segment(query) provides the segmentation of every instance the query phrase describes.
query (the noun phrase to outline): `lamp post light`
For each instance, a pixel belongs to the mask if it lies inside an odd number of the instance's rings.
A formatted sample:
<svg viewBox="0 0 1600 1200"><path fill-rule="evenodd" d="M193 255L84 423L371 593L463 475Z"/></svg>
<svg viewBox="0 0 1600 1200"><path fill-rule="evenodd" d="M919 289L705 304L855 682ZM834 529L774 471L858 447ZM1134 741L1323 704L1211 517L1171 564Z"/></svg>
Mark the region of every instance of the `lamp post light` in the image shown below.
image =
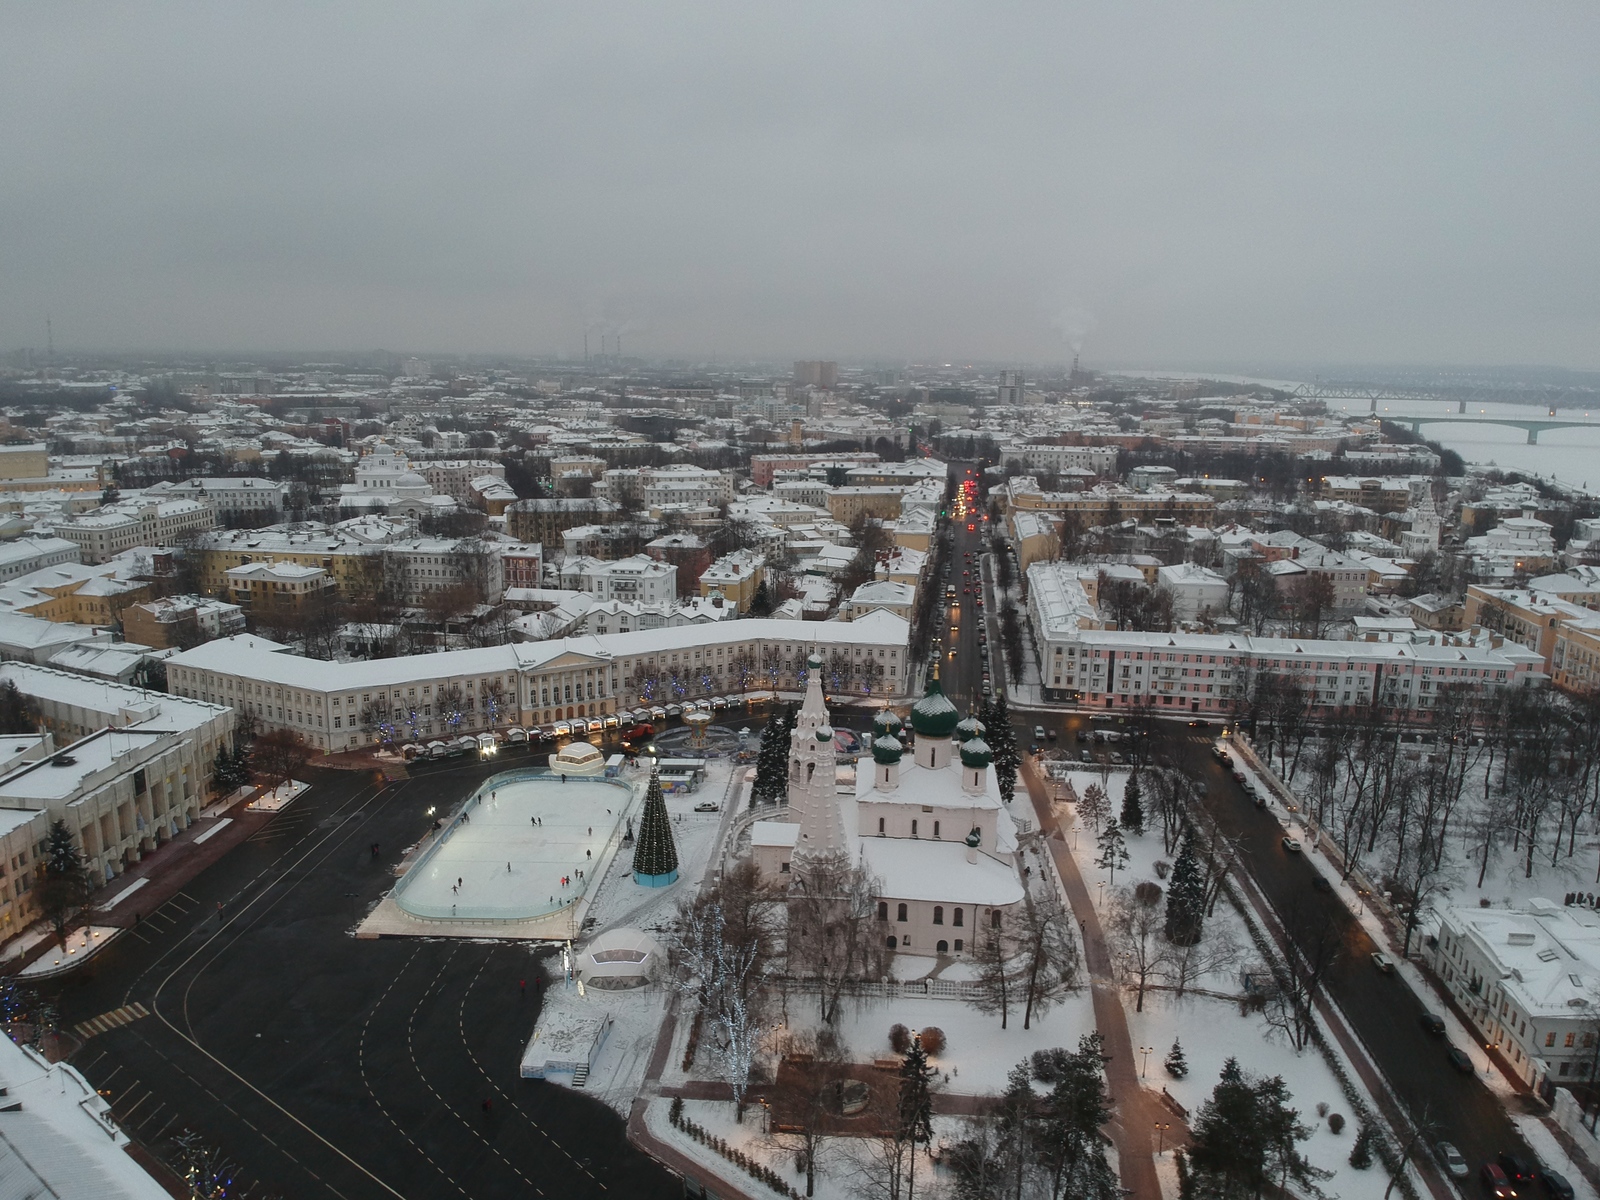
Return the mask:
<svg viewBox="0 0 1600 1200"><path fill-rule="evenodd" d="M1149 1053L1154 1049L1147 1046L1142 1046L1138 1048L1142 1057L1141 1066L1141 1078L1145 1077Z"/></svg>
<svg viewBox="0 0 1600 1200"><path fill-rule="evenodd" d="M1170 1127L1170 1123L1158 1122L1155 1126L1158 1132L1158 1157L1164 1153L1164 1137L1165 1133Z"/></svg>

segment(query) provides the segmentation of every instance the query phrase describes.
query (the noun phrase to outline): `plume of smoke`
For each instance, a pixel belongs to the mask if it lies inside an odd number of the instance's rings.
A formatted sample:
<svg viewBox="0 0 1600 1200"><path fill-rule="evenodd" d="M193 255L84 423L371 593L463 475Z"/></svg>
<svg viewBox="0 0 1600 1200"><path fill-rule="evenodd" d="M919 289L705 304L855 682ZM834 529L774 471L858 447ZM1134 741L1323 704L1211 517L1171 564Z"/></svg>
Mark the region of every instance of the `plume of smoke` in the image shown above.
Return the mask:
<svg viewBox="0 0 1600 1200"><path fill-rule="evenodd" d="M1053 319L1052 324L1061 334L1062 338L1070 347L1074 355L1079 354L1087 336L1096 327L1097 321L1093 313L1081 305L1071 305L1059 311Z"/></svg>

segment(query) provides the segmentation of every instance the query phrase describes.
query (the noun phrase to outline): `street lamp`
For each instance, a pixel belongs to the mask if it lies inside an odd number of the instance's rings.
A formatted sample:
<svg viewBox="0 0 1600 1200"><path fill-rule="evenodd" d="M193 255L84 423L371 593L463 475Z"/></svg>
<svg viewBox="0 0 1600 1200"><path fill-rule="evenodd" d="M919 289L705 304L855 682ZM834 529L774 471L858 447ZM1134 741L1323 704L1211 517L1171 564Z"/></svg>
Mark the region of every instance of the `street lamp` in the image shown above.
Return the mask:
<svg viewBox="0 0 1600 1200"><path fill-rule="evenodd" d="M1154 1049L1147 1046L1142 1046L1138 1048L1142 1057L1141 1068L1141 1078L1145 1077L1149 1053Z"/></svg>
<svg viewBox="0 0 1600 1200"><path fill-rule="evenodd" d="M1158 1157L1164 1153L1164 1137L1165 1133L1170 1127L1170 1123L1157 1122L1155 1126L1158 1132Z"/></svg>

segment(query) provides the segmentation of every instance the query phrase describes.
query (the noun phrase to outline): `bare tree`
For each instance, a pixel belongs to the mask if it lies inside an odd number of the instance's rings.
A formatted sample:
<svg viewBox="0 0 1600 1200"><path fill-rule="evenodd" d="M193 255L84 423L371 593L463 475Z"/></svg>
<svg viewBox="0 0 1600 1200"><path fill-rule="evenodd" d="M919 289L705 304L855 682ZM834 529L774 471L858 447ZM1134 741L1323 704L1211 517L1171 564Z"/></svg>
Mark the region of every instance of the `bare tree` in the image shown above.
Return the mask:
<svg viewBox="0 0 1600 1200"><path fill-rule="evenodd" d="M1022 962L1025 1013L1023 1029L1030 1028L1032 1015L1041 1015L1078 988L1080 960L1077 942L1071 933L1072 922L1052 887L1029 893L1025 898L1016 939L1018 952Z"/></svg>
<svg viewBox="0 0 1600 1200"><path fill-rule="evenodd" d="M1338 959L1342 945L1340 931L1324 911L1310 912L1294 902L1280 914L1283 933L1283 960L1275 970L1276 986L1265 1011L1269 1025L1283 1033L1296 1051L1303 1050L1310 1042L1315 1025L1315 1007L1326 980L1327 973Z"/></svg>
<svg viewBox="0 0 1600 1200"><path fill-rule="evenodd" d="M1108 929L1121 973L1136 986L1136 1011L1142 1012L1144 996L1149 983L1167 970L1169 945L1164 936L1165 915L1158 901L1140 895L1137 889L1124 887L1114 890Z"/></svg>
<svg viewBox="0 0 1600 1200"><path fill-rule="evenodd" d="M876 922L881 884L862 864L854 864L844 852L828 855L806 856L795 863L794 880L788 900L787 947L789 973L817 980L822 1021L832 1026L837 1020L841 998L849 985L861 979L880 979L885 972L888 950Z"/></svg>

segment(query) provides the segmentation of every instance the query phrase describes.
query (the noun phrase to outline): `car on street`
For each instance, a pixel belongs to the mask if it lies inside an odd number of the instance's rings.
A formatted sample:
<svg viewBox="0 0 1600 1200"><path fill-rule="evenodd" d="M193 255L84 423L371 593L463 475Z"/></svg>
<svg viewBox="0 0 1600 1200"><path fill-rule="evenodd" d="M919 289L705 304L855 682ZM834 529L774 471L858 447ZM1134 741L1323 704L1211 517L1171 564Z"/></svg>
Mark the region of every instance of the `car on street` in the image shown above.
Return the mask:
<svg viewBox="0 0 1600 1200"><path fill-rule="evenodd" d="M1235 768L1232 772L1233 778L1239 783L1244 785L1247 781L1247 777L1242 769Z"/></svg>
<svg viewBox="0 0 1600 1200"><path fill-rule="evenodd" d="M1036 725L1034 728L1034 739L1038 742L1043 742L1046 738L1046 734L1043 725Z"/></svg>
<svg viewBox="0 0 1600 1200"><path fill-rule="evenodd" d="M1300 842L1292 836L1285 835L1281 840L1281 845L1286 852L1293 854L1298 854L1302 852L1302 848Z"/></svg>
<svg viewBox="0 0 1600 1200"><path fill-rule="evenodd" d="M1375 968L1382 974L1393 974L1395 970L1395 965L1392 959L1381 950L1374 950L1370 956Z"/></svg>
<svg viewBox="0 0 1600 1200"><path fill-rule="evenodd" d="M1466 1161L1454 1144L1446 1141L1442 1141L1436 1144L1435 1151L1442 1167L1452 1178L1461 1179L1466 1177L1469 1173L1469 1167Z"/></svg>
<svg viewBox="0 0 1600 1200"><path fill-rule="evenodd" d="M1093 757L1088 749L1084 749L1079 752L1080 762L1087 764L1093 762Z"/></svg>
<svg viewBox="0 0 1600 1200"><path fill-rule="evenodd" d="M1079 728L1075 733L1075 740L1080 743L1086 742L1090 739L1090 735L1089 731L1083 728Z"/></svg>
<svg viewBox="0 0 1600 1200"><path fill-rule="evenodd" d="M695 805L693 810L697 813L712 813L720 811L720 805L714 801L705 801Z"/></svg>
<svg viewBox="0 0 1600 1200"><path fill-rule="evenodd" d="M1111 751L1109 754L1110 761L1115 765L1121 765L1125 762L1124 757L1119 751Z"/></svg>
<svg viewBox="0 0 1600 1200"><path fill-rule="evenodd" d="M655 735L654 727L647 723L640 723L627 730L621 739L625 745L637 744L647 741Z"/></svg>
<svg viewBox="0 0 1600 1200"><path fill-rule="evenodd" d="M1535 1179L1535 1171L1531 1163L1512 1152L1501 1152L1497 1157L1497 1162L1514 1188L1520 1188L1527 1190L1525 1186L1533 1183Z"/></svg>
<svg viewBox="0 0 1600 1200"><path fill-rule="evenodd" d="M1480 1170L1480 1179L1486 1192L1494 1200L1516 1200L1517 1194L1503 1170L1493 1162L1485 1162Z"/></svg>
<svg viewBox="0 0 1600 1200"><path fill-rule="evenodd" d="M1563 1175L1546 1167L1541 1166L1539 1173L1541 1182L1547 1194L1554 1200L1574 1200L1575 1194L1572 1184Z"/></svg>
<svg viewBox="0 0 1600 1200"><path fill-rule="evenodd" d="M1425 1031L1435 1036L1444 1036L1446 1032L1446 1025L1442 1018L1432 1012L1425 1012L1419 1018L1419 1023Z"/></svg>
<svg viewBox="0 0 1600 1200"><path fill-rule="evenodd" d="M1320 873L1313 876L1313 889L1323 892L1332 892L1332 886L1328 879Z"/></svg>
<svg viewBox="0 0 1600 1200"><path fill-rule="evenodd" d="M1454 1068L1464 1074L1472 1074L1475 1070L1473 1063L1469 1055L1458 1047L1448 1046L1446 1055L1447 1059Z"/></svg>
<svg viewBox="0 0 1600 1200"><path fill-rule="evenodd" d="M1036 756L1040 753L1041 749L1040 745L1038 743L1034 743L1029 746L1029 753Z"/></svg>
<svg viewBox="0 0 1600 1200"><path fill-rule="evenodd" d="M1053 742L1057 740L1058 735L1056 730L1050 729L1046 733L1047 740Z"/></svg>

